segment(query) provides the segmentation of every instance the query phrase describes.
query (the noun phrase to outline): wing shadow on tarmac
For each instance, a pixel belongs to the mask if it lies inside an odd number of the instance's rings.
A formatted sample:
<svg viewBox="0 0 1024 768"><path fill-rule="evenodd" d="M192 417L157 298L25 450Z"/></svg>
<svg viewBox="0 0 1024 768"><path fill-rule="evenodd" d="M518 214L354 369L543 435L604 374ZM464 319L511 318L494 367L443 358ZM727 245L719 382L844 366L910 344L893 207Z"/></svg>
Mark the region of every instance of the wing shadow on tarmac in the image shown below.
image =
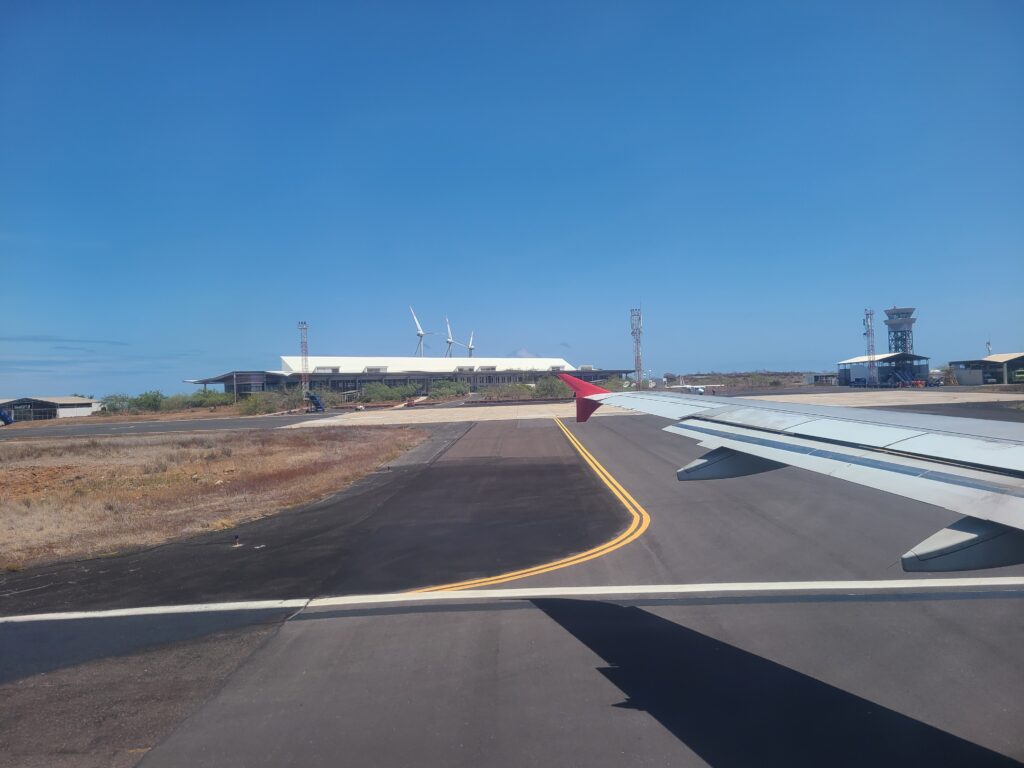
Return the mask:
<svg viewBox="0 0 1024 768"><path fill-rule="evenodd" d="M629 697L619 705L646 711L709 764L717 768L754 765L819 766L945 765L956 766L1019 766L1016 761L850 693L637 608L596 601L539 598L535 605L609 664L599 671Z"/></svg>

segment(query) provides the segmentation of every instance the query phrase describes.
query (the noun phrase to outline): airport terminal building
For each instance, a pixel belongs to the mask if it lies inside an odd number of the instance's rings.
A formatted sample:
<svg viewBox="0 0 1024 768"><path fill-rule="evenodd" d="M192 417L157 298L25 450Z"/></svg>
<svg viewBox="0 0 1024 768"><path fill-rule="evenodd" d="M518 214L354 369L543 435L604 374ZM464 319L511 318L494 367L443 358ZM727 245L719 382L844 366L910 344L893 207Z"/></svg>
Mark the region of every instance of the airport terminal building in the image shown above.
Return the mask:
<svg viewBox="0 0 1024 768"><path fill-rule="evenodd" d="M429 393L431 383L443 381L466 383L473 392L489 386L513 384L535 384L540 378L564 371L587 381L596 381L632 374L632 369L603 369L588 365L574 366L562 358L409 357L309 356L308 361L309 388L314 391L359 392L367 383L382 383L389 386L419 385L424 393ZM301 381L302 359L298 356L282 356L280 370L256 371L233 371L210 378L189 380L187 384L223 385L225 393L236 393L241 396L256 392L271 391L299 386Z"/></svg>

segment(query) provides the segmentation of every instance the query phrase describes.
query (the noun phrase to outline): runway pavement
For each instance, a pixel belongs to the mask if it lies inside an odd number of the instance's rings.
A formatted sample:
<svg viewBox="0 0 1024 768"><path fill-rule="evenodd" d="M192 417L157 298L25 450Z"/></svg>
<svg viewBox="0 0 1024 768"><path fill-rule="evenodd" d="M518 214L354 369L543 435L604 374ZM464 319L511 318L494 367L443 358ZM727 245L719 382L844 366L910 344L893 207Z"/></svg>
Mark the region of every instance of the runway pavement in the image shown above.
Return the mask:
<svg viewBox="0 0 1024 768"><path fill-rule="evenodd" d="M224 677L223 687L182 722L167 720L133 741L144 766L492 765L625 766L682 765L1005 765L1024 758L1024 618L1021 586L915 587L897 567L898 555L954 518L942 510L790 468L729 481L679 483L673 471L702 453L693 443L660 431L667 422L651 417L617 416L566 427L650 518L650 526L636 540L583 563L495 585L510 597L357 605L306 605ZM345 557L358 557L364 580L291 581L296 598L350 591L408 588L499 573L585 549L620 532L630 519L623 504L571 447L551 420L479 424L418 475L421 484L398 479L392 497L380 485L372 534L349 542ZM47 666L46 639L59 648L95 647L97 637L137 637L142 627L167 626L197 638L201 621L162 616L0 625L6 654L35 642L37 670ZM564 593L574 587L739 582L735 590L637 596ZM256 572L221 594L250 599L284 594L268 573ZM283 548L308 555L315 571L346 536L289 540ZM782 588L778 581L895 580L883 590ZM206 623L238 622L238 611L212 612ZM954 576L1024 576L1021 567ZM555 594L518 598L516 589L549 587ZM274 612L249 611L253 622L281 621ZM75 604L82 596L69 586L59 606ZM467 476L475 478L475 493L464 490ZM439 507L445 520L431 536Z"/></svg>

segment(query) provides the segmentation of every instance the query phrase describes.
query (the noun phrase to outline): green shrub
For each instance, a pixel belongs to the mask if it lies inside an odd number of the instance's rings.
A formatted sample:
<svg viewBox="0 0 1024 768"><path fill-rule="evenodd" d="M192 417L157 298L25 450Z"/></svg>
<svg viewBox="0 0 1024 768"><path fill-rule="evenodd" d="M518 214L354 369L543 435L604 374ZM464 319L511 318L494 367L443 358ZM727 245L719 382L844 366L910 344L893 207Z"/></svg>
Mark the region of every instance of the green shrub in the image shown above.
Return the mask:
<svg viewBox="0 0 1024 768"><path fill-rule="evenodd" d="M534 399L534 388L526 384L520 383L486 387L480 390L481 396L486 400L493 400L497 401L506 400Z"/></svg>
<svg viewBox="0 0 1024 768"><path fill-rule="evenodd" d="M239 411L244 415L254 415L277 412L286 409L282 407L282 399L276 393L270 392L265 392L261 393L253 393L239 401Z"/></svg>
<svg viewBox="0 0 1024 768"><path fill-rule="evenodd" d="M565 383L553 376L545 376L537 381L534 391L534 397L542 399L568 398L572 396L572 391Z"/></svg>
<svg viewBox="0 0 1024 768"><path fill-rule="evenodd" d="M131 400L131 409L141 411L157 411L161 409L161 405L165 397L160 391L152 390L141 394Z"/></svg>
<svg viewBox="0 0 1024 768"><path fill-rule="evenodd" d="M176 394L165 397L160 403L160 410L170 412L184 410L190 408L190 396L185 394Z"/></svg>
<svg viewBox="0 0 1024 768"><path fill-rule="evenodd" d="M418 392L419 388L414 385L398 386L390 386L380 383L376 382L365 384L359 397L360 402L381 402L396 401L408 398L414 395Z"/></svg>
<svg viewBox="0 0 1024 768"><path fill-rule="evenodd" d="M199 390L189 396L189 399L191 407L214 407L233 404L234 400L234 394L225 392L217 392L209 390Z"/></svg>
<svg viewBox="0 0 1024 768"><path fill-rule="evenodd" d="M117 394L109 394L101 400L106 410L111 413L127 413L131 407L133 398L129 395L122 393Z"/></svg>
<svg viewBox="0 0 1024 768"><path fill-rule="evenodd" d="M610 391L623 391L626 387L626 380L618 377L611 378L595 382L595 385Z"/></svg>
<svg viewBox="0 0 1024 768"><path fill-rule="evenodd" d="M307 403L301 388L296 387L280 390L276 390L272 393L262 393L265 394L271 394L276 397L279 407L277 410L297 410L305 408Z"/></svg>
<svg viewBox="0 0 1024 768"><path fill-rule="evenodd" d="M339 406L349 401L352 396L343 394L339 392L322 391L318 393L324 403L325 407L329 408Z"/></svg>
<svg viewBox="0 0 1024 768"><path fill-rule="evenodd" d="M445 381L440 381L430 385L429 393L431 398L440 398L460 396L468 394L470 390L469 385L463 382Z"/></svg>

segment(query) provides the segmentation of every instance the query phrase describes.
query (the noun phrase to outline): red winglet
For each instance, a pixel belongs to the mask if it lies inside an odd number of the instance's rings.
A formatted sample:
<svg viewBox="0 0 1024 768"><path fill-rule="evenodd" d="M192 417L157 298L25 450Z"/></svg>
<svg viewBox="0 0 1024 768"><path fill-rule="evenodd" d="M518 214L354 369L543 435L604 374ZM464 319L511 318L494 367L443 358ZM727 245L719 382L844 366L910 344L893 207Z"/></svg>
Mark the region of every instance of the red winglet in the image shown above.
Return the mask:
<svg viewBox="0 0 1024 768"><path fill-rule="evenodd" d="M577 412L576 417L577 422L585 422L596 409L601 406L601 401L585 399L590 395L608 393L609 391L593 384L582 380L565 373L558 373L557 376L574 391L575 395Z"/></svg>

